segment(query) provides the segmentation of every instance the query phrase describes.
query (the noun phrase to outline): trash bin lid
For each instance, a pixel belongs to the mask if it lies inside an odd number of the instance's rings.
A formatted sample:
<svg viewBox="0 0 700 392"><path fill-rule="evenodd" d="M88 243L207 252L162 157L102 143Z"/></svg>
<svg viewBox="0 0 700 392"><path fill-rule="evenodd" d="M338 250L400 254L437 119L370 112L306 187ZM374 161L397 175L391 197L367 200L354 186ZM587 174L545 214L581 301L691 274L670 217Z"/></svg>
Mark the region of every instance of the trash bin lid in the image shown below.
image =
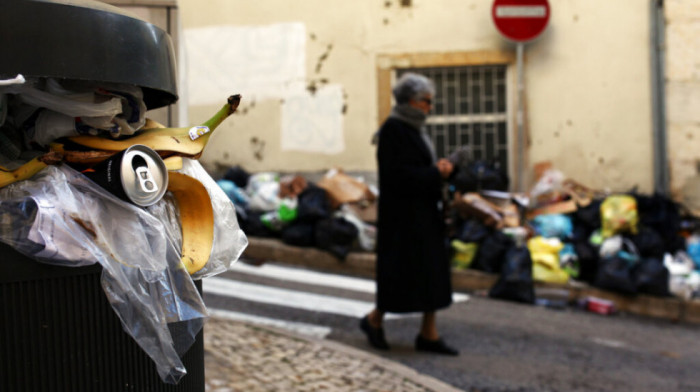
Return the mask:
<svg viewBox="0 0 700 392"><path fill-rule="evenodd" d="M173 46L170 36L163 30L117 7L90 0L14 0L3 2L0 18L0 79L14 78L18 73L28 77L49 77L100 82L123 83L140 86L143 90L145 102L149 110L177 102L176 67Z"/></svg>

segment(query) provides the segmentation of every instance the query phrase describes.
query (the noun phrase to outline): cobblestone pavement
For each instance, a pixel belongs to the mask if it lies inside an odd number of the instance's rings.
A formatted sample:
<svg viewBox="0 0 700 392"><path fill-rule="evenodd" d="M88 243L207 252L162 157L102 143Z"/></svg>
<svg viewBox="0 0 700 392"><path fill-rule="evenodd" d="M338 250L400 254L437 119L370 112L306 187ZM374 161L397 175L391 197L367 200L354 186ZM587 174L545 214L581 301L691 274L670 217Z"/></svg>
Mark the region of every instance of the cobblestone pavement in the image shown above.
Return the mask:
<svg viewBox="0 0 700 392"><path fill-rule="evenodd" d="M326 340L319 340L289 333L285 331L217 318L210 318L205 326L204 333L206 392L259 391L403 391L433 391L437 392L458 390L433 378L417 373L412 369L369 353Z"/></svg>

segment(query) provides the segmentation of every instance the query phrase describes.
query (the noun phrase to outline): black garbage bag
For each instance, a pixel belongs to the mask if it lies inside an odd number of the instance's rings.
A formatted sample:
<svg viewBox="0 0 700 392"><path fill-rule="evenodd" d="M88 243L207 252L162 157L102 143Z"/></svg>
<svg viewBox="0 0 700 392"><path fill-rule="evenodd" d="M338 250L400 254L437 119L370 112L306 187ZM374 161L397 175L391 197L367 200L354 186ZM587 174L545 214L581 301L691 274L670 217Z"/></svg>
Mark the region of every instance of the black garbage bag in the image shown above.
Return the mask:
<svg viewBox="0 0 700 392"><path fill-rule="evenodd" d="M489 297L514 301L524 303L534 304L535 300L534 285L532 274L532 262L528 248L524 246L519 247L512 247L507 250L504 263L501 274L496 282L489 291Z"/></svg>
<svg viewBox="0 0 700 392"><path fill-rule="evenodd" d="M665 252L673 254L677 251L684 249L684 244L679 238L678 233L681 227L681 220L680 206L673 200L660 194L655 194L650 196L632 193L637 202L637 207L640 225L652 228L662 236L665 244Z"/></svg>
<svg viewBox="0 0 700 392"><path fill-rule="evenodd" d="M641 259L634 267L632 274L635 285L638 292L658 296L670 296L669 285L669 271L664 265L662 257L658 258L653 257Z"/></svg>
<svg viewBox="0 0 700 392"><path fill-rule="evenodd" d="M340 217L328 218L320 220L316 223L315 230L315 238L317 247L329 252L343 261L352 248L353 243L358 235L358 231L355 225L345 219Z"/></svg>
<svg viewBox="0 0 700 392"><path fill-rule="evenodd" d="M592 284L594 281L597 273L599 260L599 255L597 247L589 243L588 240L583 240L574 242L574 250L578 258L579 266L579 274L577 279Z"/></svg>
<svg viewBox="0 0 700 392"><path fill-rule="evenodd" d="M468 243L480 243L491 233L487 226L475 219L469 219L461 222L455 233L455 238L463 242Z"/></svg>
<svg viewBox="0 0 700 392"><path fill-rule="evenodd" d="M593 284L596 287L624 294L636 294L637 291L635 282L632 274L633 268L633 263L626 259L617 255L615 256L599 259L598 268Z"/></svg>
<svg viewBox="0 0 700 392"><path fill-rule="evenodd" d="M637 234L629 234L625 236L631 240L635 246L640 256L644 258L645 257L662 258L665 252L665 244L664 239L657 231L650 227L644 226L639 226Z"/></svg>
<svg viewBox="0 0 700 392"><path fill-rule="evenodd" d="M503 264L505 260L506 251L516 246L514 242L509 236L498 230L493 230L480 243L476 254L472 263L471 268L491 273L500 273Z"/></svg>
<svg viewBox="0 0 700 392"><path fill-rule="evenodd" d="M261 219L263 212L254 212L248 209L246 209L244 214L240 213L237 208L237 216L241 229L247 236L256 237L276 237L279 235L264 225Z"/></svg>
<svg viewBox="0 0 700 392"><path fill-rule="evenodd" d="M296 246L309 247L316 245L315 232L315 224L313 223L295 221L281 230L281 237L282 241L290 245Z"/></svg>
<svg viewBox="0 0 700 392"><path fill-rule="evenodd" d="M602 227L600 212L600 207L603 201L604 200L591 200L591 203L584 207L579 207L573 215L574 219L573 220L574 226L581 225L587 229L589 234Z"/></svg>
<svg viewBox="0 0 700 392"><path fill-rule="evenodd" d="M228 169L224 175L223 178L234 182L236 186L240 188L245 189L248 184L251 175L240 166L235 166Z"/></svg>
<svg viewBox="0 0 700 392"><path fill-rule="evenodd" d="M309 183L306 189L300 193L298 197L297 216L297 220L301 222L313 222L330 217L332 210L325 190L313 184Z"/></svg>
<svg viewBox="0 0 700 392"><path fill-rule="evenodd" d="M450 183L454 186L456 190L462 193L471 192L478 192L484 190L489 190L508 191L509 179L506 172L500 165L498 161L491 162L480 160L476 160L463 165L456 166L453 174L450 179Z"/></svg>

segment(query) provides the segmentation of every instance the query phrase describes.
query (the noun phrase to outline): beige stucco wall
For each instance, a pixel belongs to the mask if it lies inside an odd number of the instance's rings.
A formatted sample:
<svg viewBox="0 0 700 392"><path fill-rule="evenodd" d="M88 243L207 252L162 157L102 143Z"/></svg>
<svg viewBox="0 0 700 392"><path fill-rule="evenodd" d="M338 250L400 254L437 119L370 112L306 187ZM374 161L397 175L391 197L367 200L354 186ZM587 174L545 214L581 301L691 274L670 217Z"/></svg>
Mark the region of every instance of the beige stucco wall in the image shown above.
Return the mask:
<svg viewBox="0 0 700 392"><path fill-rule="evenodd" d="M653 168L649 31L650 19L648 2L636 0L616 1L569 1L553 1L551 30L535 45L528 49L527 82L531 137L532 142L530 157L534 160L550 160L567 175L593 187L615 190L627 190L634 186L643 191L651 191L653 187Z"/></svg>
<svg viewBox="0 0 700 392"><path fill-rule="evenodd" d="M695 184L699 183L693 178L697 176L696 163L700 158L700 87L700 42L698 38L700 34L700 3L696 1L669 0L665 1L666 22L666 76L668 149L672 191L678 196L682 193L695 200L700 192L696 186L681 193L685 184Z"/></svg>
<svg viewBox="0 0 700 392"><path fill-rule="evenodd" d="M500 36L490 20L491 0L412 0L406 8L400 0L359 0L352 2L333 0L307 0L296 2L284 0L258 0L254 2L235 0L178 0L183 36L200 28L251 27L290 23L303 23L306 34L306 85L341 85L345 110L342 115L344 150L335 154L282 151L280 139L283 99L244 101L241 110L216 131L201 160L207 166L239 164L251 171L317 171L336 166L352 171L375 171L374 148L368 143L379 122L377 82L377 58L384 55L432 53L515 52L515 47ZM636 0L558 0L552 4L551 24L540 39L526 45L526 96L528 141L526 160L528 166L537 161L550 160L568 176L595 187L625 190L636 185L646 192L652 188L651 116L648 2ZM189 104L189 123L196 124L207 118L219 105ZM510 106L514 116L516 91L515 64L509 65ZM515 124L512 120L511 140L515 140ZM231 85L231 93L236 93L236 85ZM201 60L188 58L187 63ZM221 78L222 85L231 82Z"/></svg>

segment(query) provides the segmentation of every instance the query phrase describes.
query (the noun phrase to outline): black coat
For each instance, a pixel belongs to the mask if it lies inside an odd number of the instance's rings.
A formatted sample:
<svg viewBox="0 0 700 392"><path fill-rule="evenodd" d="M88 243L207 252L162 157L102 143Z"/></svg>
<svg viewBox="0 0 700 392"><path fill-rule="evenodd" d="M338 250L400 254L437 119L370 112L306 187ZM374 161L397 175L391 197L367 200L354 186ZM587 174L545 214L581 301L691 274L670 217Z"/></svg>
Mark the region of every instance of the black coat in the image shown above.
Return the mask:
<svg viewBox="0 0 700 392"><path fill-rule="evenodd" d="M444 219L440 205L441 199L442 179L418 130L397 119L390 118L380 127L377 154L379 177L379 192L377 234L377 308L386 312L420 312L433 311L449 306L452 301L449 260L447 255Z"/></svg>

